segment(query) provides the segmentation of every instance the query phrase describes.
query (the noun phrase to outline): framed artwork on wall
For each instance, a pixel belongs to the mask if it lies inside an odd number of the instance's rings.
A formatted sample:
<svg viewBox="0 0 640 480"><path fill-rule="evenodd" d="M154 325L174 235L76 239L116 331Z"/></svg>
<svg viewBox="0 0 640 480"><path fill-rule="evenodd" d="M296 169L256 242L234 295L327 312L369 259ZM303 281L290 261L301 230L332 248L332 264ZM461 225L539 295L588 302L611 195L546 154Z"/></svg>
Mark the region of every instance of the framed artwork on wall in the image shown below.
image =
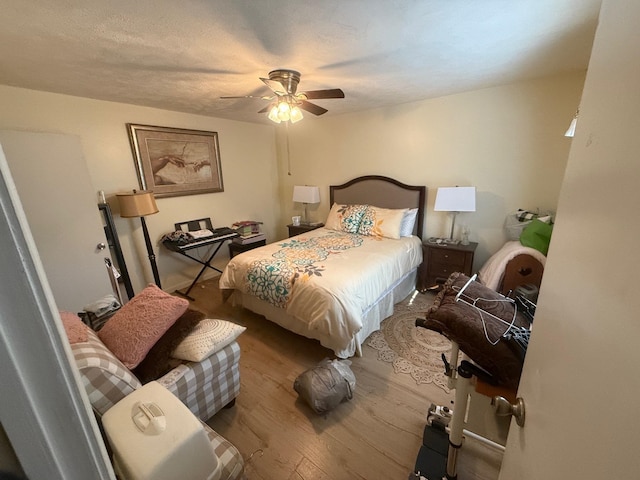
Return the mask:
<svg viewBox="0 0 640 480"><path fill-rule="evenodd" d="M152 190L156 198L216 192L224 192L217 131L213 132L133 124L128 123L127 126L140 186L142 190Z"/></svg>

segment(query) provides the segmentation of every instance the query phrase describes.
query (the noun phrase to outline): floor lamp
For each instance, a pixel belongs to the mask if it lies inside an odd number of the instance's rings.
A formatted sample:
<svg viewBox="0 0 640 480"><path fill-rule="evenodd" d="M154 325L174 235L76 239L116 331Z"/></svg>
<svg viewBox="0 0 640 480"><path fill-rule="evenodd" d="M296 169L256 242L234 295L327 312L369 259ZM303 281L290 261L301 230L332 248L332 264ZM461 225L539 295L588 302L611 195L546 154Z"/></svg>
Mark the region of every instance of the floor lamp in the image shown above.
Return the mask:
<svg viewBox="0 0 640 480"><path fill-rule="evenodd" d="M120 216L124 218L131 218L140 217L148 255L156 285L162 289L156 262L156 259L144 216L155 214L159 211L152 191L139 191L133 190L133 193L121 194L116 194L119 204L120 212Z"/></svg>

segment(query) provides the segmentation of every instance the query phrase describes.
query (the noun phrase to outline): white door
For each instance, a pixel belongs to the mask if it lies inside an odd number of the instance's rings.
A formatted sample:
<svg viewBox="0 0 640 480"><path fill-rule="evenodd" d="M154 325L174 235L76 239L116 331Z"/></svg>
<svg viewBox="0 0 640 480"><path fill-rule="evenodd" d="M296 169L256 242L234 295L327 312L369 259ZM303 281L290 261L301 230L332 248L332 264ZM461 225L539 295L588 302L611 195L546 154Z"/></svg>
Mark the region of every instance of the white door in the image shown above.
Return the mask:
<svg viewBox="0 0 640 480"><path fill-rule="evenodd" d="M604 0L580 108L580 114L563 184L558 211L531 339L519 391L526 404L526 422L522 429L512 419L500 480L525 480L574 479L587 480L640 478L640 419L640 286L637 281L640 270L640 51L640 3L636 0Z"/></svg>
<svg viewBox="0 0 640 480"><path fill-rule="evenodd" d="M107 244L97 204L97 192L94 192L84 158L79 137L70 135L0 130L0 144L6 157L43 264L48 281L59 309L80 312L84 306L101 298L112 291L104 260L109 254L108 249L98 250L98 243Z"/></svg>

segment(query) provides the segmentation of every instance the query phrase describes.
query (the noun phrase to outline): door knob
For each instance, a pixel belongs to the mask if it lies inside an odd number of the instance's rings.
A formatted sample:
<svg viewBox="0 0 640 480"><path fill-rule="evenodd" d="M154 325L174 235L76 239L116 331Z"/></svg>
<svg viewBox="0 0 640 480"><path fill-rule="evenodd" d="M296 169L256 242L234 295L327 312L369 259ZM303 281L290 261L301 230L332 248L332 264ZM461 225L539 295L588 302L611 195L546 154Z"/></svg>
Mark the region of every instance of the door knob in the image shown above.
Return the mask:
<svg viewBox="0 0 640 480"><path fill-rule="evenodd" d="M99 243L98 243L96 247L98 251L99 250L104 250L106 247L105 243L101 242Z"/></svg>
<svg viewBox="0 0 640 480"><path fill-rule="evenodd" d="M517 398L515 404L511 404L507 399L501 396L496 396L492 398L491 403L497 416L514 416L518 426L523 427L525 422L525 409L524 400L520 397Z"/></svg>

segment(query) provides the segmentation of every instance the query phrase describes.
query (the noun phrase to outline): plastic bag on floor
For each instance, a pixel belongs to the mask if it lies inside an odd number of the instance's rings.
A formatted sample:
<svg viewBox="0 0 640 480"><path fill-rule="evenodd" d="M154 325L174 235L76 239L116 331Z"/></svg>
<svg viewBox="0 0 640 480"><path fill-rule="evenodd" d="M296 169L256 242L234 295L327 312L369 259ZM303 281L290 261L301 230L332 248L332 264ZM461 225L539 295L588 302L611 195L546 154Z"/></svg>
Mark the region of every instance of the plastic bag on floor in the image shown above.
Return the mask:
<svg viewBox="0 0 640 480"><path fill-rule="evenodd" d="M356 379L350 367L351 362L347 360L333 360L325 359L316 366L300 374L294 381L294 389L309 405L316 413L321 414L328 412L344 401L350 400L355 389Z"/></svg>

